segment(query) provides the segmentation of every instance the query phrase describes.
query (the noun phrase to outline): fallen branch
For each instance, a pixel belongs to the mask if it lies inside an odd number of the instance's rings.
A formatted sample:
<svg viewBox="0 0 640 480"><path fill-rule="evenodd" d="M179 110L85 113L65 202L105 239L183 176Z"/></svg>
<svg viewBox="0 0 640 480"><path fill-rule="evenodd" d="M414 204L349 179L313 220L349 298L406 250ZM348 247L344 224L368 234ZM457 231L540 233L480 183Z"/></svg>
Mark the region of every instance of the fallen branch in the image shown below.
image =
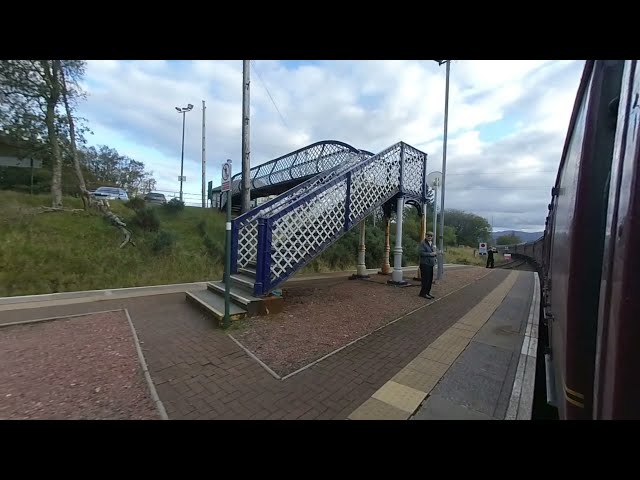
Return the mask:
<svg viewBox="0 0 640 480"><path fill-rule="evenodd" d="M49 212L82 212L85 210L81 209L74 209L59 207L51 207L41 206L43 207L39 207L44 213Z"/></svg>
<svg viewBox="0 0 640 480"><path fill-rule="evenodd" d="M92 198L88 191L87 191L85 187L84 190L81 186L81 192L84 208L84 210L89 210L93 205Z"/></svg>
<svg viewBox="0 0 640 480"><path fill-rule="evenodd" d="M127 225L117 216L110 210L109 205L107 200L95 200L96 205L104 215L111 223L122 231L125 236L125 238L119 248L123 248L126 244L130 243L134 246L136 246L135 242L131 240L132 233L126 228Z"/></svg>
<svg viewBox="0 0 640 480"><path fill-rule="evenodd" d="M125 239L119 248L123 248L127 243L132 243L133 246L137 246L135 244L135 242L131 241L131 234L126 228L122 227L121 228L121 232L122 230L125 236Z"/></svg>
<svg viewBox="0 0 640 480"><path fill-rule="evenodd" d="M89 205L96 208L115 226L121 230L124 235L124 241L120 244L119 248L122 248L129 243L136 247L136 243L132 239L132 234L126 227L128 226L120 218L111 211L107 200L93 200ZM23 211L26 213L40 213L63 212L69 212L73 213L84 212L84 209L75 209L59 207L53 207L41 206Z"/></svg>

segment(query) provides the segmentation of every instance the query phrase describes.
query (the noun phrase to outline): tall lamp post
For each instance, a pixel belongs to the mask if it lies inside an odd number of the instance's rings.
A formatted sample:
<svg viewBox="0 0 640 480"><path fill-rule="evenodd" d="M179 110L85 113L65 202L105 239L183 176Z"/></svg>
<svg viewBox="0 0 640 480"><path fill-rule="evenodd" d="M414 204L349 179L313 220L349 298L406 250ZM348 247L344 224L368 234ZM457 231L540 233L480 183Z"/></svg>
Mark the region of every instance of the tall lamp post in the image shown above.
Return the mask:
<svg viewBox="0 0 640 480"><path fill-rule="evenodd" d="M441 206L439 239L437 280L442 279L444 274L443 252L444 242L444 221L445 213L444 209L445 195L446 159L447 143L448 111L449 89L450 60L435 60L440 65L446 64L446 76L445 99L444 125L443 146L443 154L441 186Z"/></svg>
<svg viewBox="0 0 640 480"><path fill-rule="evenodd" d="M192 110L194 105L188 103L187 107L175 107L177 111L183 115L182 136L182 140L181 163L180 188L180 201L183 201L183 183L184 177L183 173L184 161L184 147L185 125L185 119L186 113Z"/></svg>

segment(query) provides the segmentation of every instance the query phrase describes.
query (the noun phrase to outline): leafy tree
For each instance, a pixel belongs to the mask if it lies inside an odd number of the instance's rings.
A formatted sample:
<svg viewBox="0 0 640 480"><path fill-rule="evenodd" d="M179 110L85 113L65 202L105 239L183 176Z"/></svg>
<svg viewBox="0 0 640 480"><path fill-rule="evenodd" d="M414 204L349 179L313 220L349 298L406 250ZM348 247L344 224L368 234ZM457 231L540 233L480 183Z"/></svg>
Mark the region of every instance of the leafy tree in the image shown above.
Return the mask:
<svg viewBox="0 0 640 480"><path fill-rule="evenodd" d="M154 172L146 172L144 163L122 155L115 149L101 144L98 148L92 146L80 152L81 160L87 171L87 178L94 187L103 186L116 186L125 189L131 197L155 190L156 182L152 176Z"/></svg>
<svg viewBox="0 0 640 480"><path fill-rule="evenodd" d="M69 154L73 159L73 152L79 142L83 142L83 128L77 128L73 121L73 110L78 100L84 96L78 84L84 75L85 61L43 60L1 60L0 65L0 129L7 135L25 145L25 154L29 155L35 151L44 152L47 159L45 166L51 168L51 190L53 207L62 207L62 177L64 156ZM65 112L61 111L63 104Z"/></svg>
<svg viewBox="0 0 640 480"><path fill-rule="evenodd" d="M458 210L453 209L445 211L445 227L449 226L454 229L458 244L474 247L478 242L487 241L490 237L491 227L489 223L486 219L475 214Z"/></svg>

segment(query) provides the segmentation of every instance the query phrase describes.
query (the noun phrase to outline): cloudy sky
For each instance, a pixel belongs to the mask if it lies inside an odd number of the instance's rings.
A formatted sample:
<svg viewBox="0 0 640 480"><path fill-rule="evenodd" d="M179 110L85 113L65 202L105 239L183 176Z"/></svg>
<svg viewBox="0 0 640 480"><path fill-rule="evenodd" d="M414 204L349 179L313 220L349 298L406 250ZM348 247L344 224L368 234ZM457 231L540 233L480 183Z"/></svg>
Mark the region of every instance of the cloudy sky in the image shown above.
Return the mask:
<svg viewBox="0 0 640 480"><path fill-rule="evenodd" d="M494 229L542 230L551 189L553 185L584 61L458 61L451 63L447 164L446 207L474 212L493 222ZM428 171L442 170L442 141L445 83L445 68L432 61L251 61L251 167L319 140L340 140L361 149L375 152L402 140L430 154ZM185 154L185 201L200 204L201 177L202 100L206 101L207 180L219 184L221 164L226 158L234 159L234 174L240 167L241 137L242 61L89 61L84 85L89 95L79 112L88 119L94 134L88 138L91 145L105 144L144 163L158 181L158 190L171 194L179 191L182 116L174 108L192 103L195 109L186 114Z"/></svg>

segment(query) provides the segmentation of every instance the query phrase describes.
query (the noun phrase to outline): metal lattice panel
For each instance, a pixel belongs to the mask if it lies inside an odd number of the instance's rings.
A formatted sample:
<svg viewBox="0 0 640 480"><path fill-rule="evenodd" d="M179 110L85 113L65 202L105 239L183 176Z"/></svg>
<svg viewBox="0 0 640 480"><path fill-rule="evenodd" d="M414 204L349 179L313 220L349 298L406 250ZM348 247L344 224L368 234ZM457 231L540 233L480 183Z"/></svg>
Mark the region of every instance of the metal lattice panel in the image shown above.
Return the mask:
<svg viewBox="0 0 640 480"><path fill-rule="evenodd" d="M403 179L403 187L405 193L419 198L422 197L423 191L423 183L425 180L424 174L426 159L426 154L415 149L405 144L404 152Z"/></svg>
<svg viewBox="0 0 640 480"><path fill-rule="evenodd" d="M303 266L344 233L347 229L402 190L407 198L419 202L422 198L427 155L401 142L388 148L371 158L336 169L317 181L296 200L291 196L286 203L281 203L266 215L271 219L271 256L264 266L267 270L270 284L266 288L272 288Z"/></svg>
<svg viewBox="0 0 640 480"><path fill-rule="evenodd" d="M256 261L257 251L257 223L259 218L266 217L274 214L315 189L324 185L335 178L344 170L349 168L358 162L371 156L369 152L364 153L360 152L356 154L342 151L338 152L334 151L330 156L325 156L318 159L323 168L339 160L333 169L326 170L298 187L290 192L286 192L256 209L250 211L234 220L237 225L238 233L237 252L237 263L239 267L244 267L251 261ZM319 153L323 150L318 148L315 152Z"/></svg>
<svg viewBox="0 0 640 480"><path fill-rule="evenodd" d="M258 234L257 221L249 223L243 228L238 231L238 246L237 261L239 267L246 267L249 262L257 262L257 246Z"/></svg>
<svg viewBox="0 0 640 480"><path fill-rule="evenodd" d="M384 205L399 192L403 192L408 202L423 202L427 154L400 142L375 155L335 142L321 142L300 150L256 170L251 182L255 185L261 182L281 183L312 177L274 199L236 218L233 223L236 266L242 267L253 261L259 266L255 294L261 295L274 288L324 250L364 217ZM264 242L265 250L258 252L259 219L266 219L266 230L260 230L260 242Z"/></svg>
<svg viewBox="0 0 640 480"><path fill-rule="evenodd" d="M299 264L312 258L329 242L344 230L345 207L347 183L345 178L302 204L297 208L286 213L274 220L272 228L272 240L270 274L271 282L286 275Z"/></svg>
<svg viewBox="0 0 640 480"><path fill-rule="evenodd" d="M345 143L334 141L323 141L308 146L250 169L251 189L258 189L297 179L315 175L342 163L345 159L357 154L364 153ZM234 195L239 194L241 189L241 172L232 177L232 191Z"/></svg>
<svg viewBox="0 0 640 480"><path fill-rule="evenodd" d="M377 160L352 173L352 182L350 196L350 222L355 222L360 219L375 206L378 205L399 190L400 168L400 144L395 146L380 153Z"/></svg>
<svg viewBox="0 0 640 480"><path fill-rule="evenodd" d="M289 194L285 193L282 199L278 198L274 200L272 205L265 209L264 216L272 216L300 198L309 195L314 191L329 183L336 178L343 174L344 171L349 169L359 162L367 158L362 154L347 157L338 165L322 174L311 179L298 190Z"/></svg>

